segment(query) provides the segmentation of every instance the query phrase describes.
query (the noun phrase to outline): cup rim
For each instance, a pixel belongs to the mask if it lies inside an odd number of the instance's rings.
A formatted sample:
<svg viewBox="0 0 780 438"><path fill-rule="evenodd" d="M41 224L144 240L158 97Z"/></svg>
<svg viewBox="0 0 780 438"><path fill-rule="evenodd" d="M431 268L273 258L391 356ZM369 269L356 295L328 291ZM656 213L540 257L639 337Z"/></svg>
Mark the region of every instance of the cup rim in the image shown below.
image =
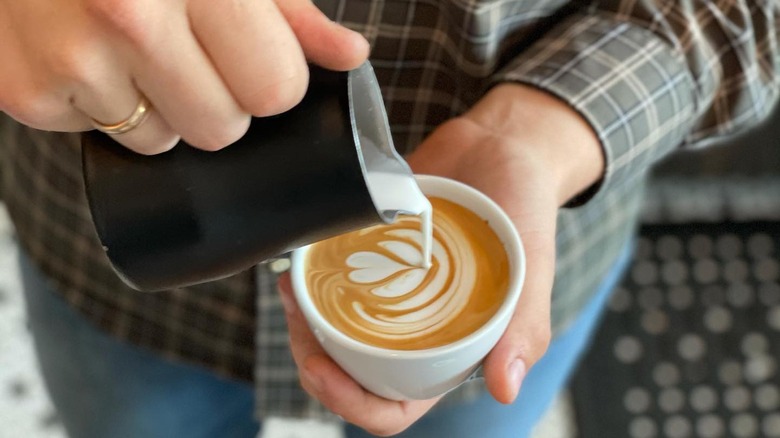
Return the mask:
<svg viewBox="0 0 780 438"><path fill-rule="evenodd" d="M443 195L433 194L461 205L462 199L467 198L474 202L483 204L486 211L471 211L487 221L502 242L510 263L510 279L506 298L491 318L470 334L451 343L427 349L417 350L396 350L367 344L353 338L338 330L325 318L320 314L310 297L303 272L303 263L311 245L307 245L292 252L290 272L294 296L309 325L313 319L317 324L317 329L327 332L327 340L341 344L350 349L378 357L395 358L423 358L431 356L439 356L460 350L477 342L489 334L493 327L510 317L516 306L521 295L525 277L526 263L525 254L522 241L512 221L502 208L486 195L474 188L458 181L445 177L418 174L414 176L422 185L431 184L439 184L459 190L460 201ZM422 191L427 195L425 188L421 187Z"/></svg>

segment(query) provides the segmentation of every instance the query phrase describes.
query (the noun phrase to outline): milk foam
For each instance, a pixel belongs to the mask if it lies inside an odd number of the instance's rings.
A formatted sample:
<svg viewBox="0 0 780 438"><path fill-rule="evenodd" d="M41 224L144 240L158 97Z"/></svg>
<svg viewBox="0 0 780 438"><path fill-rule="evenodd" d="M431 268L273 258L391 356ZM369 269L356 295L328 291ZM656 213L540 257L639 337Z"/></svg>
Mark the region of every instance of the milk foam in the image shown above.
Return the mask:
<svg viewBox="0 0 780 438"><path fill-rule="evenodd" d="M368 171L366 175L367 185L376 206L380 211L395 211L405 214L417 215L421 216L422 232L422 247L424 251L423 257L418 266L429 268L431 264L432 214L432 208L430 202L417 185L413 177L405 174L376 171Z"/></svg>
<svg viewBox="0 0 780 438"><path fill-rule="evenodd" d="M372 285L368 292L379 298L396 298L392 303L381 303L376 306L381 311L372 316L366 311L362 303L352 302L353 310L368 324L359 324L362 330L370 330L371 324L383 330L371 330L373 336L403 340L437 330L457 317L470 298L476 279L476 265L473 252L461 234L447 224L437 224L437 238L432 240L432 264L436 269L421 268L420 263L424 256L421 248L410 245L408 241L422 242L424 236L422 232L410 228L392 229L384 233L385 240L378 242L377 246L385 250L386 255L373 251L360 251L350 254L346 260L346 265L352 268L347 278L355 283ZM454 266L459 266L459 270L453 270Z"/></svg>
<svg viewBox="0 0 780 438"><path fill-rule="evenodd" d="M433 199L435 219L432 229L430 269L421 266L425 253L421 219L413 216L401 216L392 224L380 225L350 233L313 245L307 260L307 283L315 304L323 315L342 332L376 345L400 349L426 348L447 343L473 331L492 315L506 292L508 262L501 243L483 220L455 204L446 204L442 199Z"/></svg>

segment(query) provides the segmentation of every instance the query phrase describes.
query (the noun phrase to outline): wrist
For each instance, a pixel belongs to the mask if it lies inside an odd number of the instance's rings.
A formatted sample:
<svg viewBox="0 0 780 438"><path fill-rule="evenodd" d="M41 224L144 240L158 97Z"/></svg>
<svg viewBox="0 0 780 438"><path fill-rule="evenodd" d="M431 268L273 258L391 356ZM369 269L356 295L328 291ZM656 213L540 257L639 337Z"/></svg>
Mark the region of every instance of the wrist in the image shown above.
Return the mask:
<svg viewBox="0 0 780 438"><path fill-rule="evenodd" d="M571 106L547 92L527 85L514 83L502 83L493 88L463 116L495 135L503 138L537 156L547 169L553 184L559 205L563 205L601 180L605 169L604 154L599 140L589 123Z"/></svg>

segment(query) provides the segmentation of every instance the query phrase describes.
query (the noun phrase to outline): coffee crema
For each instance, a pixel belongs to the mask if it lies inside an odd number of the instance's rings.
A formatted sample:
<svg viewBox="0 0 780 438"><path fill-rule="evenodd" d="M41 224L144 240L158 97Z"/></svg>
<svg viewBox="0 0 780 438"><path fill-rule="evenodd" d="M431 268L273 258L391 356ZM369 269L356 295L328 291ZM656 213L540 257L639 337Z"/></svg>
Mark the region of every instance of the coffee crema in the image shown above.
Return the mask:
<svg viewBox="0 0 780 438"><path fill-rule="evenodd" d="M504 247L496 234L485 221L469 210L448 200L432 197L433 215L432 263L428 270L424 266L420 218L413 216L401 216L391 225L380 225L338 236L312 245L306 255L305 272L307 288L318 311L339 331L366 344L397 350L421 350L449 344L470 334L486 323L497 311L506 296L509 282L509 261Z"/></svg>

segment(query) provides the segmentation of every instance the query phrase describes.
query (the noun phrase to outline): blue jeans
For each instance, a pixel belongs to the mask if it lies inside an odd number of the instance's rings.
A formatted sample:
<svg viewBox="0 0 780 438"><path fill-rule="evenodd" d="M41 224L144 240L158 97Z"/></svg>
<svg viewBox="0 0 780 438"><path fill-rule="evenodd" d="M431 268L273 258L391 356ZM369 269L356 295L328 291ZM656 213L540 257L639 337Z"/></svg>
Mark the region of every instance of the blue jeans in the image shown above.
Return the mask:
<svg viewBox="0 0 780 438"><path fill-rule="evenodd" d="M151 352L122 342L100 331L64 302L41 272L23 253L20 260L30 325L44 378L53 401L71 438L147 438L166 437L210 438L255 437L262 426L253 417L253 389L247 384L223 379L201 368L169 361ZM509 406L499 404L486 394L475 401L440 409L425 416L399 436L427 438L436 436L461 437L526 437L564 386L596 327L611 291L619 280L629 258L627 249L595 296L570 327L554 339L545 355L529 372L517 401ZM347 436L351 438L370 436L352 425L346 427Z"/></svg>
<svg viewBox="0 0 780 438"><path fill-rule="evenodd" d="M260 424L253 419L253 390L250 385L222 379L201 368L168 361L149 351L121 342L99 330L67 304L52 288L45 276L22 253L20 263L27 304L28 318L43 376L54 404L71 438L112 438L213 437L225 438L256 437Z"/></svg>

